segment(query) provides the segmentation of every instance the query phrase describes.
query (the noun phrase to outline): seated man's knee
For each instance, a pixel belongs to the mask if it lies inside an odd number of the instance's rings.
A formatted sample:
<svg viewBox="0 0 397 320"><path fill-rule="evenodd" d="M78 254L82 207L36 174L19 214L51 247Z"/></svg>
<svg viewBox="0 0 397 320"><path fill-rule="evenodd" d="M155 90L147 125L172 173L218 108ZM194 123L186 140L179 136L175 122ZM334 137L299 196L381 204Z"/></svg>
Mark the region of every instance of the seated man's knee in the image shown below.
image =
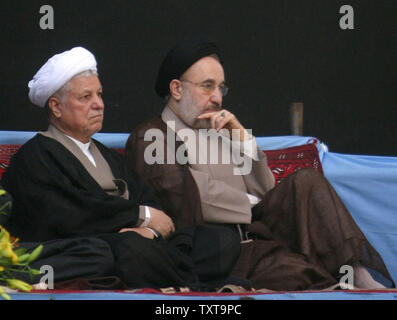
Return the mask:
<svg viewBox="0 0 397 320"><path fill-rule="evenodd" d="M55 282L84 277L88 278L105 276L112 273L114 266L114 259L112 251L109 245L103 240L92 237L79 237L77 238L59 239L50 241L43 243L43 250L37 259L30 264L31 267L38 270L45 266L49 266L53 269ZM21 243L22 247L26 248L30 251L37 247L38 243L26 243Z"/></svg>
<svg viewBox="0 0 397 320"><path fill-rule="evenodd" d="M113 271L114 267L114 256L110 246L107 242L101 239L95 238L83 238L79 239L79 250L82 256L84 254L85 265L90 268L89 273L95 276L104 276L109 274Z"/></svg>

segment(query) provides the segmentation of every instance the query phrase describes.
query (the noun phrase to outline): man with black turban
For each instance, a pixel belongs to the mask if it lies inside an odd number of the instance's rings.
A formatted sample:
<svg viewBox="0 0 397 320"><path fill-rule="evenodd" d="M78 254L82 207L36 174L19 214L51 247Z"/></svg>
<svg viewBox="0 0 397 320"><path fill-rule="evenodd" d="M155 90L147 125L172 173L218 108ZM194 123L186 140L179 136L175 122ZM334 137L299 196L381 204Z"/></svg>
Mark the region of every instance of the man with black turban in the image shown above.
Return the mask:
<svg viewBox="0 0 397 320"><path fill-rule="evenodd" d="M181 42L167 54L160 67L155 86L156 93L166 101L160 117L152 119L138 126L131 134L126 146L126 155L131 165L153 189L164 210L173 220L177 229L194 224L210 224L226 226L238 234L241 241L241 253L232 274L250 279L254 288L265 288L275 290L296 290L323 289L338 284L340 268L344 265L351 265L354 271L354 286L362 288L382 288L382 284L372 278L369 269L383 275L384 280L391 279L383 260L367 240L334 190L323 175L311 169L304 169L292 174L277 186L264 154L258 147L253 136L243 126L232 112L222 108L222 99L228 93L220 51L214 43L197 39Z"/></svg>

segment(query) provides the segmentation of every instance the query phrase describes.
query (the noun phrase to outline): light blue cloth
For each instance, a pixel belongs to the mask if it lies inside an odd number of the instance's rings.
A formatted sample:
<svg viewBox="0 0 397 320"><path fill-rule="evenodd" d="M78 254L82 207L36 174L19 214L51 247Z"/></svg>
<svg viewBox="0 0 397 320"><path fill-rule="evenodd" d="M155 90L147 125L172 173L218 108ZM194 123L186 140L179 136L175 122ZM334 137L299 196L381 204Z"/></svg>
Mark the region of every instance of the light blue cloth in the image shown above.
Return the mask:
<svg viewBox="0 0 397 320"><path fill-rule="evenodd" d="M93 137L110 148L124 148L127 140L130 134L120 133L96 133ZM37 132L27 131L0 131L0 144L22 144L35 136Z"/></svg>
<svg viewBox="0 0 397 320"><path fill-rule="evenodd" d="M368 240L382 256L395 283L397 283L397 157L365 156L343 154L328 152L324 154L322 162L324 173L352 215L358 225L366 236Z"/></svg>
<svg viewBox="0 0 397 320"><path fill-rule="evenodd" d="M37 132L25 131L0 131L0 145L3 144L22 144L33 137L36 133Z"/></svg>
<svg viewBox="0 0 397 320"><path fill-rule="evenodd" d="M395 283L397 283L397 157L352 155L329 152L327 145L318 140L317 146L324 173L338 194L369 241L382 256ZM273 137L257 137L258 146L264 150L271 150L287 148L312 142L316 138L311 137L291 136L277 136ZM16 131L0 131L0 144L22 144L34 136L36 132ZM116 148L124 148L129 135L124 133L98 133L93 136L109 147Z"/></svg>

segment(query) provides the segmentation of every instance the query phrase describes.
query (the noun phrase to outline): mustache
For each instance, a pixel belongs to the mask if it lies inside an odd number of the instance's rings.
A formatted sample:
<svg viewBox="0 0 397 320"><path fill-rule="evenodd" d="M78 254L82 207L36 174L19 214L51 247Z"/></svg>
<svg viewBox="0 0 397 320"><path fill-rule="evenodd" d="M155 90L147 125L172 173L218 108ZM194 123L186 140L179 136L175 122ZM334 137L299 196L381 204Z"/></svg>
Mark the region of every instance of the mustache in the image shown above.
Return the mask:
<svg viewBox="0 0 397 320"><path fill-rule="evenodd" d="M218 105L214 105L207 107L203 112L203 113L209 111L220 111L222 108L222 106Z"/></svg>

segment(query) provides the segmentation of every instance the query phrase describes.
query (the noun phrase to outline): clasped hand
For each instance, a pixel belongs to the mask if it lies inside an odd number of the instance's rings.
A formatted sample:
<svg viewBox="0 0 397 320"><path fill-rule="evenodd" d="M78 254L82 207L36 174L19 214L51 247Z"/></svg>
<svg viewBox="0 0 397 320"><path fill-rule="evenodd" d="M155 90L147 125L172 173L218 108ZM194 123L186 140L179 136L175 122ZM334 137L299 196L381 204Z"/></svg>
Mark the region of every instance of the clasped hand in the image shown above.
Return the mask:
<svg viewBox="0 0 397 320"><path fill-rule="evenodd" d="M124 232L131 231L135 232L146 238L153 239L154 235L148 228L154 229L156 231L161 234L162 238L166 238L175 231L175 227L171 218L162 211L151 207L149 207L150 213L151 213L151 217L146 229L146 227L123 228L119 231L120 233Z"/></svg>

